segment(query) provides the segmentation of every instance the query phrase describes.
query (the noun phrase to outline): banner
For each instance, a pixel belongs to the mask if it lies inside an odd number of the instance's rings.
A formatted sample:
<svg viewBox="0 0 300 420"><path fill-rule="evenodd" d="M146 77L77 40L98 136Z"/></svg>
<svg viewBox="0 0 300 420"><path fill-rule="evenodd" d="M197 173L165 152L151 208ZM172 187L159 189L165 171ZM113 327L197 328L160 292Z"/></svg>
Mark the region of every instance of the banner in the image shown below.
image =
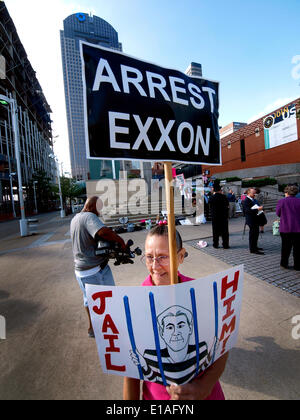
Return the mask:
<svg viewBox="0 0 300 420"><path fill-rule="evenodd" d="M179 71L165 68L137 59L116 51L81 41L80 46L81 51L85 116L85 128L87 159L107 159L181 162L192 164L221 164L221 146L219 138L218 115L219 100L218 95L218 83L201 78L190 77Z"/></svg>
<svg viewBox="0 0 300 420"><path fill-rule="evenodd" d="M269 149L275 147L294 141L298 139L297 129L296 114L296 107L294 103L292 105L282 108L266 117L263 121L264 131L265 145L265 149Z"/></svg>
<svg viewBox="0 0 300 420"><path fill-rule="evenodd" d="M187 383L212 364L216 360L234 346L237 340L243 289L243 265L199 279L167 286L121 287L86 285L88 303L102 369L106 373L115 374L158 383L165 385Z"/></svg>

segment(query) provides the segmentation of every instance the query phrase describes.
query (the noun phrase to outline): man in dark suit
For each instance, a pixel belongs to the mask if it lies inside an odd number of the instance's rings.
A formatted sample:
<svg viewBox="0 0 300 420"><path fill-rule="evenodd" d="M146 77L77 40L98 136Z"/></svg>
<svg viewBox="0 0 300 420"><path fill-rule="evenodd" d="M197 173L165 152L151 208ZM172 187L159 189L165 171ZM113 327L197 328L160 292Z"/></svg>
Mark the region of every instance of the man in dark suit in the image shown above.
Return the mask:
<svg viewBox="0 0 300 420"><path fill-rule="evenodd" d="M224 250L229 248L229 234L228 225L229 207L229 203L228 198L224 195L222 193L220 185L218 181L215 181L213 189L214 193L210 199L209 202L211 210L212 223L213 239L213 247L218 248L219 241L219 237L222 236L223 246Z"/></svg>
<svg viewBox="0 0 300 420"><path fill-rule="evenodd" d="M256 192L255 188L248 188L247 196L243 202L244 215L246 219L246 223L249 227L249 244L250 252L256 254L260 255L264 255L264 252L262 252L262 248L258 248L257 244L259 235L259 223L258 212L264 208L262 206L258 206L257 202L254 197L255 197ZM253 208L256 204L258 208L254 209Z"/></svg>

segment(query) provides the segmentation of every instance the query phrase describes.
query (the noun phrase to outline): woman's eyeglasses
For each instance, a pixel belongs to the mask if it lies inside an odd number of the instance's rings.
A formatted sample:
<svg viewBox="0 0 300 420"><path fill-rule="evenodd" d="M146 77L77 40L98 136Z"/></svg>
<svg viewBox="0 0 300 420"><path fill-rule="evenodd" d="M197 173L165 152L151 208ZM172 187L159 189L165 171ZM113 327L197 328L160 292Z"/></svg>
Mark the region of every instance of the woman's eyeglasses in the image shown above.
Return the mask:
<svg viewBox="0 0 300 420"><path fill-rule="evenodd" d="M165 256L153 257L149 255L144 255L142 258L142 262L148 266L152 266L155 260L159 265L164 266L168 266L169 264L170 259L169 256Z"/></svg>
<svg viewBox="0 0 300 420"><path fill-rule="evenodd" d="M152 266L155 260L159 265L164 267L169 265L170 261L170 257L168 256L162 256L154 257L150 255L144 255L141 260L142 262L148 266ZM177 253L178 253L182 250L178 250Z"/></svg>

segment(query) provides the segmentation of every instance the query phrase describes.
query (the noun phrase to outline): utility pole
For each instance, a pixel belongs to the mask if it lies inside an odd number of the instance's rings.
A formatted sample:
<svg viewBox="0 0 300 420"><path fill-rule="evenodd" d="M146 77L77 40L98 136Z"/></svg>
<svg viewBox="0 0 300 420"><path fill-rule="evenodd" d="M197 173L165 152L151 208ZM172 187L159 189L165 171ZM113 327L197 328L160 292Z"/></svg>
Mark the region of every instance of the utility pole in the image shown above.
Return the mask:
<svg viewBox="0 0 300 420"><path fill-rule="evenodd" d="M65 211L63 205L62 192L61 188L60 173L59 164L58 160L55 159L57 165L58 181L59 190L60 202L61 209L60 213L62 219L63 218L65 217Z"/></svg>
<svg viewBox="0 0 300 420"><path fill-rule="evenodd" d="M59 162L57 156L53 153L52 153L48 156L54 160L56 166L56 170L57 174L59 191L60 201L60 214L61 218L64 218L66 216L65 211L63 205L62 191L61 188L60 173Z"/></svg>
<svg viewBox="0 0 300 420"><path fill-rule="evenodd" d="M11 198L12 207L13 213L13 217L16 218L15 206L14 201L13 184L13 183L12 179L15 174L16 176L16 173L14 172L10 172L12 173L9 173L10 182Z"/></svg>
<svg viewBox="0 0 300 420"><path fill-rule="evenodd" d="M35 208L34 213L37 214L38 212L37 204L36 191L36 183L37 185L38 181L33 181L33 185L34 197Z"/></svg>

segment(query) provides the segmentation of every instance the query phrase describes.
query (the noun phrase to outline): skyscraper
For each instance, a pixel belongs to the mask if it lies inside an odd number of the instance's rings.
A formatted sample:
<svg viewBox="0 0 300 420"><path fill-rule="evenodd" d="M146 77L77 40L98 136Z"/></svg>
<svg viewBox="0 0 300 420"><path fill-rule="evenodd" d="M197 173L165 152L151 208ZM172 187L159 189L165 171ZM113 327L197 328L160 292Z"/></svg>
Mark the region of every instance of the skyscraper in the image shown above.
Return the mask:
<svg viewBox="0 0 300 420"><path fill-rule="evenodd" d="M185 72L188 76L197 77L202 77L202 66L200 63L192 62L191 63L188 67Z"/></svg>
<svg viewBox="0 0 300 420"><path fill-rule="evenodd" d="M18 184L17 170L18 171L14 132L16 128L19 134L20 172L22 176L23 186L26 190L25 208L28 213L33 210L35 204L33 198L34 190L33 181L37 175L50 178L51 182L55 182L57 170L55 161L53 157L53 142L51 122L51 109L45 97L35 72L29 60L12 18L4 1L0 1L0 96L16 100L16 113L17 127L13 126L10 109L3 101L0 105L0 220L5 220L14 216L14 200L18 201L16 208L18 214L20 201L17 197L16 191ZM43 203L39 200L39 209L42 210Z"/></svg>
<svg viewBox="0 0 300 420"><path fill-rule="evenodd" d="M69 16L63 22L64 29L60 31L63 73L69 138L70 157L72 176L79 180L87 180L90 176L90 172L98 168L99 175L111 172L111 163L106 161L87 160L86 157L84 125L84 116L82 78L81 63L79 45L79 40L85 41L121 51L122 47L118 40L118 34L112 26L104 20L96 16L92 16L85 13L77 13Z"/></svg>
<svg viewBox="0 0 300 420"><path fill-rule="evenodd" d="M174 163L173 166L179 172L184 174L185 178L191 178L189 177L200 175L202 172L202 166L200 165L194 165L186 164L184 165L180 163ZM188 76L195 77L202 77L202 65L199 63L195 62L191 62L189 66L187 68L185 72Z"/></svg>

